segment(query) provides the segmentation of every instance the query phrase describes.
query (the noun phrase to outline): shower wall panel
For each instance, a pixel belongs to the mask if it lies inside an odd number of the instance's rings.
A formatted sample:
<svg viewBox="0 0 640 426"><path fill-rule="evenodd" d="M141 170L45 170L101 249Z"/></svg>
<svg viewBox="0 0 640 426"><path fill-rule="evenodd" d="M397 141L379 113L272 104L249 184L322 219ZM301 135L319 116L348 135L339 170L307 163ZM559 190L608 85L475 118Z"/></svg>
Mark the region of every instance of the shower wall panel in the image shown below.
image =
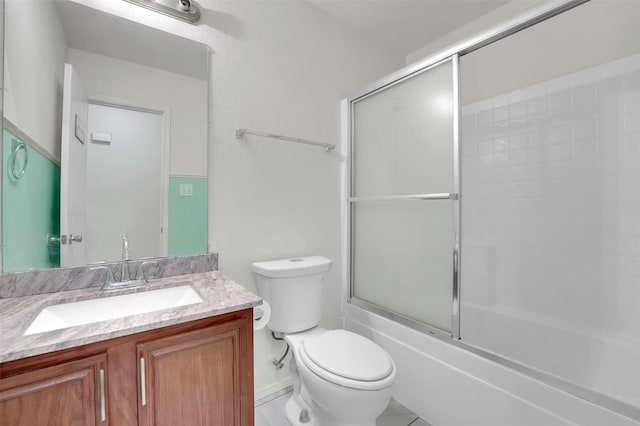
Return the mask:
<svg viewBox="0 0 640 426"><path fill-rule="evenodd" d="M640 407L640 258L640 53L464 105L462 115L462 285L461 338L466 342Z"/></svg>

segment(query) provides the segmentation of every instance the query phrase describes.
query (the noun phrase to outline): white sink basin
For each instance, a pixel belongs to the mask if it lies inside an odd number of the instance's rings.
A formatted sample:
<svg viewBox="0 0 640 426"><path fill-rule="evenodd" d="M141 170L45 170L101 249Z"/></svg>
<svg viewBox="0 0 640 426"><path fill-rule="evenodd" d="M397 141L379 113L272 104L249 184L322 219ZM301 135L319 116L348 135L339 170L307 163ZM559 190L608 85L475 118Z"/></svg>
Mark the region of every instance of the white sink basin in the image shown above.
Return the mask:
<svg viewBox="0 0 640 426"><path fill-rule="evenodd" d="M189 285L175 287L115 296L99 298L50 306L43 309L23 334L28 335L86 324L133 315L147 313L164 309L173 308L203 302L195 290Z"/></svg>

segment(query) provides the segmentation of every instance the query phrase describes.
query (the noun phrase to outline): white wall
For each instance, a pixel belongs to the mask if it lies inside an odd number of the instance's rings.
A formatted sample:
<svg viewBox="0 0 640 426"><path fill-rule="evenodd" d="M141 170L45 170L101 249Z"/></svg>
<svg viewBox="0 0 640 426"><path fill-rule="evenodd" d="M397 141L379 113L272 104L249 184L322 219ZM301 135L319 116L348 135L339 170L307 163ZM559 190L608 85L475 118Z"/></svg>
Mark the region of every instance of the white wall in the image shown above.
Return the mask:
<svg viewBox="0 0 640 426"><path fill-rule="evenodd" d="M365 84L382 76L403 65L404 58L387 53L306 2L300 1L227 1L201 0L204 16L198 26L186 24L127 3L108 0L73 0L81 3L209 44L214 49L212 98L210 108L209 184L210 192L209 227L210 251L220 252L220 269L250 289L257 291L249 265L255 261L310 254L324 255L335 261L330 277L323 326L332 327L340 326L341 308L340 212L341 204L340 183L341 149L327 153L318 148L246 136L244 142L235 139L235 128L242 127L340 144L340 100ZM258 397L287 382L288 370L275 371L268 360L270 354L283 353L282 345L273 343L264 330L256 335L255 381Z"/></svg>
<svg viewBox="0 0 640 426"><path fill-rule="evenodd" d="M67 57L67 45L54 2L15 0L5 0L5 46L4 59L5 63L4 86L4 115L56 159L60 161L60 139L62 115L61 111L63 79L63 65ZM33 52L40 52L36 56Z"/></svg>
<svg viewBox="0 0 640 426"><path fill-rule="evenodd" d="M70 48L68 52L68 61L73 65L81 79L90 99L106 97L131 101L135 104L149 108L168 108L170 113L171 144L170 149L170 173L174 175L207 176L207 82L162 70L116 59L81 50Z"/></svg>
<svg viewBox="0 0 640 426"><path fill-rule="evenodd" d="M463 104L488 98L544 82L640 52L640 37L638 33L638 16L640 16L640 2L623 0L592 0L587 3L532 27L461 57L461 92Z"/></svg>
<svg viewBox="0 0 640 426"><path fill-rule="evenodd" d="M430 56L438 52L467 39L476 37L489 29L499 25L509 20L517 18L532 9L540 7L545 7L564 2L566 0L513 0L503 6L496 9L438 39L410 53L406 57L406 64L410 64Z"/></svg>
<svg viewBox="0 0 640 426"><path fill-rule="evenodd" d="M215 45L213 111L213 141L211 172L213 187L210 223L213 251L219 251L221 269L251 289L255 289L249 267L253 261L316 254L325 256L335 261L328 280L329 286L322 324L327 327L340 327L341 308L340 207L340 168L342 159L339 148L329 153L318 148L253 137L238 142L233 135L235 127L244 127L332 143L340 145L340 99L362 86L402 65L402 58L386 54L367 41L359 38L331 18L304 2L230 2L215 4L221 16L235 17L237 38L222 40ZM256 390L287 376L287 371L275 372L267 359L270 354L283 353L282 344L273 345L264 333L256 336Z"/></svg>

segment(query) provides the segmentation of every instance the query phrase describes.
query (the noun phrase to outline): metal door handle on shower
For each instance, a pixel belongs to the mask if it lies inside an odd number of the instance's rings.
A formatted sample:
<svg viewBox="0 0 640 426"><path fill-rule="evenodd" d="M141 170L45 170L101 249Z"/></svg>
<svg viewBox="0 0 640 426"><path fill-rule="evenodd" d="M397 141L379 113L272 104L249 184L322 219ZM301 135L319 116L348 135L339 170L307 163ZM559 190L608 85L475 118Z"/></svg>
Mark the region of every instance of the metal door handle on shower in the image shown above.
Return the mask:
<svg viewBox="0 0 640 426"><path fill-rule="evenodd" d="M430 193L426 194L399 195L385 196L357 197L348 197L347 202L370 202L393 201L416 201L439 200L455 200L459 199L459 195L456 193Z"/></svg>

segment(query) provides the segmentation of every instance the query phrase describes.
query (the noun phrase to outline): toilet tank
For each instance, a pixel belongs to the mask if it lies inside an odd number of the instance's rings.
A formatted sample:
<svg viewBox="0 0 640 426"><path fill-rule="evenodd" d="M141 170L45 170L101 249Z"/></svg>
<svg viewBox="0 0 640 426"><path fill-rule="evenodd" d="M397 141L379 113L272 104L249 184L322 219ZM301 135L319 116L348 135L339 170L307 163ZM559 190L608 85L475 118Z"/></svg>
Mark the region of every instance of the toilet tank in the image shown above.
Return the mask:
<svg viewBox="0 0 640 426"><path fill-rule="evenodd" d="M255 275L260 296L271 305L271 317L267 325L273 332L292 333L303 331L315 327L319 323L323 310L326 279L331 266L331 260L320 256L303 257L252 263L252 269Z"/></svg>

